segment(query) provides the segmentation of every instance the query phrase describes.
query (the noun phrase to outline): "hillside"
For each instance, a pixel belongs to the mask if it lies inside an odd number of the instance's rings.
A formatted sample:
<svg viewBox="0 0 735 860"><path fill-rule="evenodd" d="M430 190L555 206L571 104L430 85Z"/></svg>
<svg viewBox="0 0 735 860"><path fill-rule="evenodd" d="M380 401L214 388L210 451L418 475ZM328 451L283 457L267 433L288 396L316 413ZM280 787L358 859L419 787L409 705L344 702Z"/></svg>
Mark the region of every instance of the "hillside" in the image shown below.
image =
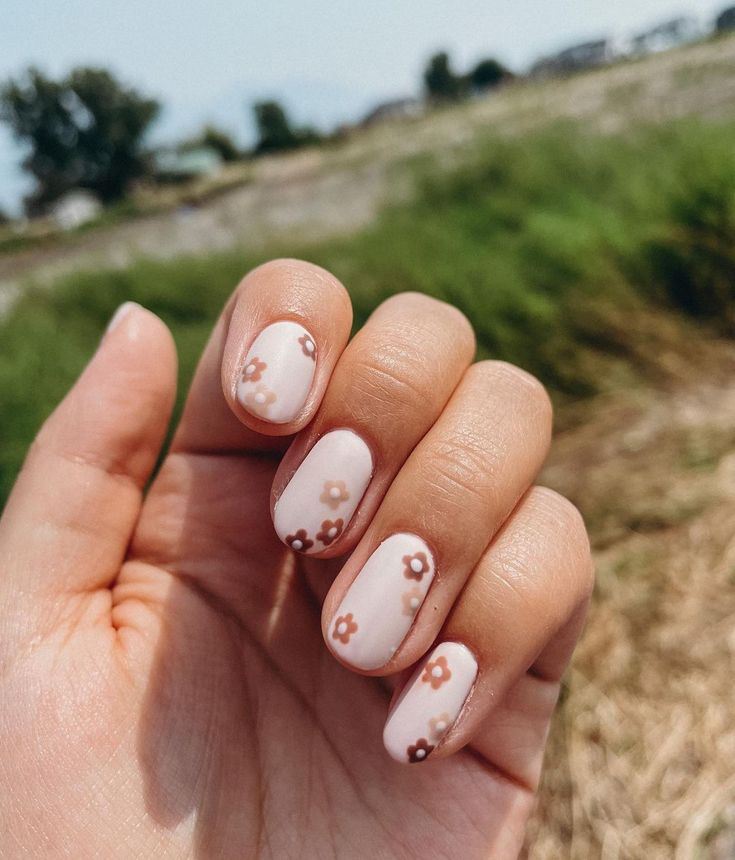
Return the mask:
<svg viewBox="0 0 735 860"><path fill-rule="evenodd" d="M262 160L230 170L223 184L234 187L185 210L161 212L66 238L62 243L0 255L0 311L11 302L24 278L43 282L72 270L125 266L139 256L168 260L182 253L198 254L234 248L254 249L281 241L298 244L355 230L369 223L384 202L404 195L409 179L402 167L408 161L424 154L453 157L485 130L516 135L558 120L576 120L606 132L620 131L639 120L656 122L686 116L723 120L735 116L735 35L558 81L520 83L496 93L410 121L397 121L354 133L342 144Z"/></svg>

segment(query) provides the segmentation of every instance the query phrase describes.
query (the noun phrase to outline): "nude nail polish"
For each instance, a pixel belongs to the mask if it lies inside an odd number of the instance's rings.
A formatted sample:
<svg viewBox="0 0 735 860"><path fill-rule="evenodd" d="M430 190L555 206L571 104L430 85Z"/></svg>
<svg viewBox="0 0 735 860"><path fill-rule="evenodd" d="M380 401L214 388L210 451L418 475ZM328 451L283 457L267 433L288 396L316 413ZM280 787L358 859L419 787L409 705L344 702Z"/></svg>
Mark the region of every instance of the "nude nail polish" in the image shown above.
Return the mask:
<svg viewBox="0 0 735 860"><path fill-rule="evenodd" d="M284 320L269 325L258 335L248 351L237 384L237 398L242 407L258 418L274 423L286 423L295 419L302 410L311 389L315 373L317 353L316 343L308 331L298 323Z"/></svg>
<svg viewBox="0 0 735 860"><path fill-rule="evenodd" d="M451 728L460 714L477 676L478 667L476 659L466 646L455 642L443 642L437 646L423 659L400 695L389 715L384 728L383 740L388 753L397 761L404 763L418 763L426 760L437 745Z"/></svg>
<svg viewBox="0 0 735 860"><path fill-rule="evenodd" d="M351 430L339 429L327 433L319 439L297 469L275 504L274 513L274 527L281 540L296 551L313 554L322 551L338 540L347 527L372 477L373 465L371 452L365 442Z"/></svg>
<svg viewBox="0 0 735 860"><path fill-rule="evenodd" d="M435 572L434 556L424 541L416 535L398 532L384 540L372 554L348 589L330 624L327 641L330 648L346 662L359 669L369 670L384 666L392 657L406 636L426 596Z"/></svg>

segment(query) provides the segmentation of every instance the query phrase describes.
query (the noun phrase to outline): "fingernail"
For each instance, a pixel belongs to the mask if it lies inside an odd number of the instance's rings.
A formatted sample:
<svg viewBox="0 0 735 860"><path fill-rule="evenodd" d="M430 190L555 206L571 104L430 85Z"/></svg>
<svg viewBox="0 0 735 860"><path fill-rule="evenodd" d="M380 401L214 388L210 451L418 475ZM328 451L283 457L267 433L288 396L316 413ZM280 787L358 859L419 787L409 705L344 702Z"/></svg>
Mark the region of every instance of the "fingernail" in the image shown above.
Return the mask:
<svg viewBox="0 0 735 860"><path fill-rule="evenodd" d="M316 344L309 332L300 324L290 321L279 321L268 326L256 337L245 358L237 385L237 399L244 409L259 418L274 423L286 423L297 417L303 408L311 388L316 366Z"/></svg>
<svg viewBox="0 0 735 860"><path fill-rule="evenodd" d="M307 553L320 552L337 540L346 528L369 483L373 469L372 456L366 443L351 430L341 429L329 432L319 439L294 474L276 503L274 511L274 526L279 537L294 550Z"/></svg>
<svg viewBox="0 0 735 860"><path fill-rule="evenodd" d="M388 753L397 761L405 763L416 763L426 760L436 746L451 728L461 711L477 675L477 662L467 647L457 642L444 642L434 648L430 654L424 658L399 697L388 718L384 729L383 740Z"/></svg>
<svg viewBox="0 0 735 860"><path fill-rule="evenodd" d="M331 621L327 643L344 661L358 668L367 670L381 667L390 660L407 634L431 584L435 569L433 556L425 542L415 535L400 533L388 538L374 551L350 586Z"/></svg>
<svg viewBox="0 0 735 860"><path fill-rule="evenodd" d="M105 331L105 335L110 334L134 308L140 308L141 306L135 302L129 301L119 306L111 318Z"/></svg>

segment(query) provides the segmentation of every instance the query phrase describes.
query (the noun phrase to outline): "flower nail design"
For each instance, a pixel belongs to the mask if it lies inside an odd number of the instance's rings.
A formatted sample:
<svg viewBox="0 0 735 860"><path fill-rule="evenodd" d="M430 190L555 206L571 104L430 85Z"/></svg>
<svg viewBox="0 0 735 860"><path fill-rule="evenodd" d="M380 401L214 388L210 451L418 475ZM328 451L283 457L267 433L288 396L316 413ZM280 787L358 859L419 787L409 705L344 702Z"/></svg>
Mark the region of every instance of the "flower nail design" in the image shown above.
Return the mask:
<svg viewBox="0 0 735 860"><path fill-rule="evenodd" d="M244 368L242 374L242 378L243 382L256 382L260 380L263 372L267 367L266 363L257 357L253 357Z"/></svg>
<svg viewBox="0 0 735 860"><path fill-rule="evenodd" d="M423 592L417 586L413 586L412 588L402 594L403 614L413 618L421 604L423 597Z"/></svg>
<svg viewBox="0 0 735 860"><path fill-rule="evenodd" d="M316 346L313 339L306 333L297 339L300 345L301 343L302 350L305 355L315 361L316 351Z"/></svg>
<svg viewBox="0 0 735 860"><path fill-rule="evenodd" d="M308 538L308 535L305 529L300 529L295 532L297 533L287 535L285 541L294 551L305 551L312 547L314 542Z"/></svg>
<svg viewBox="0 0 735 860"><path fill-rule="evenodd" d="M422 552L418 552L411 555L407 555L403 556L402 561L405 566L404 571L404 576L408 579L414 579L420 582L429 569L429 565L426 553Z"/></svg>
<svg viewBox="0 0 735 860"><path fill-rule="evenodd" d="M276 394L261 383L256 386L255 390L247 394L244 399L244 404L257 414L267 414L268 409L276 400Z"/></svg>
<svg viewBox="0 0 735 860"><path fill-rule="evenodd" d="M419 738L414 745L409 745L407 749L407 758L410 763L417 763L425 760L434 749L434 745L428 743L428 741L424 738Z"/></svg>
<svg viewBox="0 0 735 860"><path fill-rule="evenodd" d="M331 480L325 482L322 494L320 496L320 501L328 505L335 511L343 501L349 500L350 495L343 480Z"/></svg>
<svg viewBox="0 0 735 860"><path fill-rule="evenodd" d="M321 525L321 531L316 535L317 539L327 546L336 540L343 531L344 522L341 518L334 521L328 520L324 520Z"/></svg>
<svg viewBox="0 0 735 860"><path fill-rule="evenodd" d="M431 684L432 689L438 689L447 681L451 678L451 673L445 656L441 655L434 660L427 663L421 678L422 682Z"/></svg>
<svg viewBox="0 0 735 860"><path fill-rule="evenodd" d="M432 717L429 721L429 735L432 740L437 741L442 737L450 726L451 718L447 712L444 712L435 717Z"/></svg>
<svg viewBox="0 0 735 860"><path fill-rule="evenodd" d="M338 617L335 622L332 634L332 638L337 639L344 644L348 644L352 635L358 630L358 625L353 618L353 613L347 613L346 615Z"/></svg>

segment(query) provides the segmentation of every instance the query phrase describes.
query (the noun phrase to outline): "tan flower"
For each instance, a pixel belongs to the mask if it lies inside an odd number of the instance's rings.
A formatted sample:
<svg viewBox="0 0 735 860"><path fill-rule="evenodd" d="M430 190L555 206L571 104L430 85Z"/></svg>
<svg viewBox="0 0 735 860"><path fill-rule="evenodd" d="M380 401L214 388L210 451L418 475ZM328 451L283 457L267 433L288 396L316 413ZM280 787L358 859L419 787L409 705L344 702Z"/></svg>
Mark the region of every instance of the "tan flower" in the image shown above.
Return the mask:
<svg viewBox="0 0 735 860"><path fill-rule="evenodd" d="M432 740L437 741L445 734L449 727L451 722L449 714L446 711L429 720L429 733Z"/></svg>
<svg viewBox="0 0 735 860"><path fill-rule="evenodd" d="M266 363L262 361L257 357L253 357L246 365L243 369L242 374L242 382L256 382L260 380L263 372L267 367Z"/></svg>
<svg viewBox="0 0 735 860"><path fill-rule="evenodd" d="M316 345L312 338L307 334L305 334L297 340L301 345L303 354L315 361L316 359Z"/></svg>
<svg viewBox="0 0 735 860"><path fill-rule="evenodd" d="M417 763L425 760L434 749L434 745L429 744L425 738L418 739L414 745L407 746L407 758L410 763Z"/></svg>
<svg viewBox="0 0 735 860"><path fill-rule="evenodd" d="M425 668L421 680L423 682L430 683L433 689L438 689L445 682L451 678L451 672L448 666L446 657L442 655L435 660L428 663Z"/></svg>
<svg viewBox="0 0 735 860"><path fill-rule="evenodd" d="M275 393L261 383L256 386L255 390L250 392L245 396L244 401L245 405L254 413L258 415L266 415L271 404L275 402L277 398Z"/></svg>
<svg viewBox="0 0 735 860"><path fill-rule="evenodd" d="M408 579L414 579L420 582L429 569L429 565L426 553L422 552L418 552L411 555L407 555L403 556L402 561L405 566L404 571L404 576Z"/></svg>
<svg viewBox="0 0 735 860"><path fill-rule="evenodd" d="M336 540L343 531L344 522L341 518L334 521L328 520L323 521L321 525L321 531L317 533L317 539L327 546Z"/></svg>
<svg viewBox="0 0 735 860"><path fill-rule="evenodd" d="M344 501L348 500L351 497L346 487L345 481L340 480L335 481L326 481L320 499L321 502L328 505L334 510Z"/></svg>
<svg viewBox="0 0 735 860"><path fill-rule="evenodd" d="M421 590L416 586L414 586L402 594L403 614L413 618L421 604L423 595Z"/></svg>
<svg viewBox="0 0 735 860"><path fill-rule="evenodd" d="M332 638L337 639L347 645L351 637L358 629L358 625L353 619L353 613L348 613L344 616L341 616L336 619L332 633Z"/></svg>
<svg viewBox="0 0 735 860"><path fill-rule="evenodd" d="M286 542L294 551L305 551L312 547L314 542L308 538L308 535L305 529L298 529L294 535L287 535Z"/></svg>

